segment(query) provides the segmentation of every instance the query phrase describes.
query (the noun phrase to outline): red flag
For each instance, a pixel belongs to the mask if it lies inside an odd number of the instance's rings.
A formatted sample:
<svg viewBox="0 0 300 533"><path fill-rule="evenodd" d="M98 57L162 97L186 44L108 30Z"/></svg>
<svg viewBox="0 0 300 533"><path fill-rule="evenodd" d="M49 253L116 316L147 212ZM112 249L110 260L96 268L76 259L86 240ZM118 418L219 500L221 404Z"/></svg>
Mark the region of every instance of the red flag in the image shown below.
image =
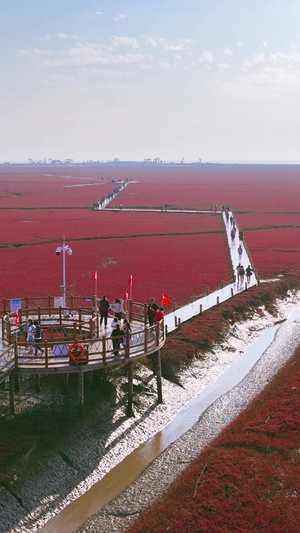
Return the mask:
<svg viewBox="0 0 300 533"><path fill-rule="evenodd" d="M125 292L124 298L125 304L128 300L128 296L129 298L128 292Z"/></svg>
<svg viewBox="0 0 300 533"><path fill-rule="evenodd" d="M170 301L170 298L164 294L162 294L162 305L169 305Z"/></svg>
<svg viewBox="0 0 300 533"><path fill-rule="evenodd" d="M93 276L94 280L98 282L99 280L97 275L97 271L96 270L93 274Z"/></svg>
<svg viewBox="0 0 300 533"><path fill-rule="evenodd" d="M129 277L129 287L132 287L133 285L133 278L132 273Z"/></svg>
<svg viewBox="0 0 300 533"><path fill-rule="evenodd" d="M17 309L15 312L15 325L19 325L19 313Z"/></svg>

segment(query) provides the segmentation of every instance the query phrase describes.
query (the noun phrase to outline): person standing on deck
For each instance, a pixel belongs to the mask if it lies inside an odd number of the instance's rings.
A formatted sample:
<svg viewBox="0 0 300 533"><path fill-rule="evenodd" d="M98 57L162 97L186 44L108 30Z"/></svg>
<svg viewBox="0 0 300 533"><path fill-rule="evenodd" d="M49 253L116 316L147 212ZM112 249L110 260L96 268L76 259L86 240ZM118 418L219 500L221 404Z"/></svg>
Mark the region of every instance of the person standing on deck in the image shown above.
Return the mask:
<svg viewBox="0 0 300 533"><path fill-rule="evenodd" d="M116 327L112 332L111 334L113 345L113 352L116 357L119 353L120 347L121 342L123 342L124 336L124 332L121 328L119 324L117 322Z"/></svg>
<svg viewBox="0 0 300 533"><path fill-rule="evenodd" d="M104 295L102 299L101 298L99 306L100 316L100 326L102 326L102 322L104 321L104 325L106 329L107 326L108 312L109 312L110 308L109 302L108 301L105 295Z"/></svg>
<svg viewBox="0 0 300 533"><path fill-rule="evenodd" d="M154 316L153 311L155 311L155 312L159 310L159 306L155 303L154 297L150 298L150 302L147 309L147 312L149 324L150 327L153 326L154 322Z"/></svg>
<svg viewBox="0 0 300 533"><path fill-rule="evenodd" d="M34 323L35 328L34 335L34 342L35 356L37 356L37 352L39 351L42 353L45 351L39 346L39 342L40 344L42 340L41 329L41 327L37 320L35 320Z"/></svg>

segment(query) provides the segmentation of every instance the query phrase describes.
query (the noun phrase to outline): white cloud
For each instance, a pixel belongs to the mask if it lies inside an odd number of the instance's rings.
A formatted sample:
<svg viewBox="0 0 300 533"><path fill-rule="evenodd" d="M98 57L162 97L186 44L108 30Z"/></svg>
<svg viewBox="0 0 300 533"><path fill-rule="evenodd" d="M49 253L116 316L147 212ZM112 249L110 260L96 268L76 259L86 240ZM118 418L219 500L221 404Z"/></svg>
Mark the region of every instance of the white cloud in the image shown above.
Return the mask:
<svg viewBox="0 0 300 533"><path fill-rule="evenodd" d="M69 38L67 34L63 33L58 33L57 35L59 38L65 40L63 39L67 39Z"/></svg>
<svg viewBox="0 0 300 533"><path fill-rule="evenodd" d="M233 55L233 54L232 50L228 49L224 49L223 51L223 55L227 57L232 57Z"/></svg>
<svg viewBox="0 0 300 533"><path fill-rule="evenodd" d="M114 16L114 20L121 20L126 18L127 16L124 14L121 14L117 15L115 18Z"/></svg>
<svg viewBox="0 0 300 533"><path fill-rule="evenodd" d="M237 41L236 46L237 48L241 48L243 45L244 44L240 41Z"/></svg>
<svg viewBox="0 0 300 533"><path fill-rule="evenodd" d="M265 55L262 53L255 53L257 54L253 54L251 59L254 64L262 63L265 62Z"/></svg>
<svg viewBox="0 0 300 533"><path fill-rule="evenodd" d="M102 15L103 13L99 11L98 10L95 14L98 16Z"/></svg>
<svg viewBox="0 0 300 533"><path fill-rule="evenodd" d="M119 46L117 45L124 46L129 46L135 49L140 48L139 44L136 38L134 37L121 37L113 36L113 44Z"/></svg>
<svg viewBox="0 0 300 533"><path fill-rule="evenodd" d="M165 50L170 51L177 51L186 50L190 49L190 48L193 43L193 41L189 39L180 39L179 41L172 43L168 43L164 38L160 38L160 42L163 46Z"/></svg>
<svg viewBox="0 0 300 533"><path fill-rule="evenodd" d="M232 68L231 64L224 62L218 64L218 69L222 72L227 72Z"/></svg>
<svg viewBox="0 0 300 533"><path fill-rule="evenodd" d="M146 42L152 46L152 48L157 48L157 46L158 46L156 41L153 38L149 37Z"/></svg>
<svg viewBox="0 0 300 533"><path fill-rule="evenodd" d="M56 81L56 80L65 81L73 81L75 77L67 74L52 74L50 77L50 79Z"/></svg>
<svg viewBox="0 0 300 533"><path fill-rule="evenodd" d="M37 59L43 56L51 56L52 52L53 51L43 49L39 49L33 48L35 49L21 49L17 51L17 56L22 57L28 57L32 59Z"/></svg>
<svg viewBox="0 0 300 533"><path fill-rule="evenodd" d="M285 64L287 65L296 64L300 62L300 57L299 53L296 53L296 52L288 54L280 52L276 52L278 53L271 54L270 57L271 63L274 65L280 65Z"/></svg>
<svg viewBox="0 0 300 533"><path fill-rule="evenodd" d="M168 62L162 59L160 59L159 61L159 65L162 69L163 68L167 69L171 67L171 64Z"/></svg>
<svg viewBox="0 0 300 533"><path fill-rule="evenodd" d="M262 45L265 47L267 47L267 42L266 41L262 41Z"/></svg>
<svg viewBox="0 0 300 533"><path fill-rule="evenodd" d="M25 49L17 51L18 57L27 57L41 62L42 66L52 67L85 66L101 64L118 64L139 63L150 60L140 53L127 53L121 54L113 51L104 45L92 43L76 43L76 46L60 50Z"/></svg>
<svg viewBox="0 0 300 533"><path fill-rule="evenodd" d="M203 49L203 51L199 58L199 62L202 63L206 64L210 64L214 63L215 60L214 55L213 53L205 49Z"/></svg>

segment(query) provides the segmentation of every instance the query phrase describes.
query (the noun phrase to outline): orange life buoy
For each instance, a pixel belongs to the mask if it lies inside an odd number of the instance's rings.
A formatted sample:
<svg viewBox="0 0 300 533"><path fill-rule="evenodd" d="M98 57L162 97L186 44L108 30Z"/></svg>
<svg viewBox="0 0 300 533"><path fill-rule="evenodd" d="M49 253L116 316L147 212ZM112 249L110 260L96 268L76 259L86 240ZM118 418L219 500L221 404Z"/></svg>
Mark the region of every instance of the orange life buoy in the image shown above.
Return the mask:
<svg viewBox="0 0 300 533"><path fill-rule="evenodd" d="M68 345L68 356L70 361L80 361L85 358L84 357L85 353L84 346L83 346L79 344L76 344L72 345Z"/></svg>

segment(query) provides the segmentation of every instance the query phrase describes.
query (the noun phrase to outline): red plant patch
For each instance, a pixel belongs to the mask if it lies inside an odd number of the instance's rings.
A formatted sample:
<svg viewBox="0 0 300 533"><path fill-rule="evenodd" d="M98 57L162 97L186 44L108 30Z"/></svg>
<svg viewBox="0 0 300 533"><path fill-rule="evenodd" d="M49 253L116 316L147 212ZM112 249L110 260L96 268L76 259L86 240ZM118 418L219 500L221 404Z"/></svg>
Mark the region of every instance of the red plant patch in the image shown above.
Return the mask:
<svg viewBox="0 0 300 533"><path fill-rule="evenodd" d="M208 233L218 232L223 233L225 239L224 226L220 215L213 216L208 214L162 213L138 212L109 212L105 210L98 211L74 209L56 210L47 209L43 210L16 210L10 211L0 210L0 225L6 228L2 235L2 243L14 245L24 243L36 243L61 239L64 233L67 239L77 239L97 237L102 239L113 236L122 238L133 235L163 235Z"/></svg>
<svg viewBox="0 0 300 533"><path fill-rule="evenodd" d="M300 404L300 349L295 356L279 373L272 382L237 419L228 426L221 434L191 465L178 479L162 500L150 508L128 531L132 533L153 532L162 533L166 531L178 532L215 532L234 531L249 532L261 530L277 533L299 531L299 505L298 496L300 488L299 469L299 453L300 419L298 415Z"/></svg>
<svg viewBox="0 0 300 533"><path fill-rule="evenodd" d="M151 237L120 238L109 240L87 240L68 242L74 254L66 257L66 277L68 294L83 295L94 294L95 283L92 274L97 269L99 278L98 295L106 294L110 299L123 296L128 287L128 275L133 274L133 299L146 302L151 295L159 301L163 292L169 296L172 304L183 305L189 301L191 294L202 294L207 286L212 290L218 287L222 279L226 281L230 279L231 273L226 254L226 247L224 234L215 234ZM2 249L0 270L2 282L2 296L8 298L16 298L24 296L36 296L46 294L59 294L62 281L62 258L55 255L57 243Z"/></svg>

